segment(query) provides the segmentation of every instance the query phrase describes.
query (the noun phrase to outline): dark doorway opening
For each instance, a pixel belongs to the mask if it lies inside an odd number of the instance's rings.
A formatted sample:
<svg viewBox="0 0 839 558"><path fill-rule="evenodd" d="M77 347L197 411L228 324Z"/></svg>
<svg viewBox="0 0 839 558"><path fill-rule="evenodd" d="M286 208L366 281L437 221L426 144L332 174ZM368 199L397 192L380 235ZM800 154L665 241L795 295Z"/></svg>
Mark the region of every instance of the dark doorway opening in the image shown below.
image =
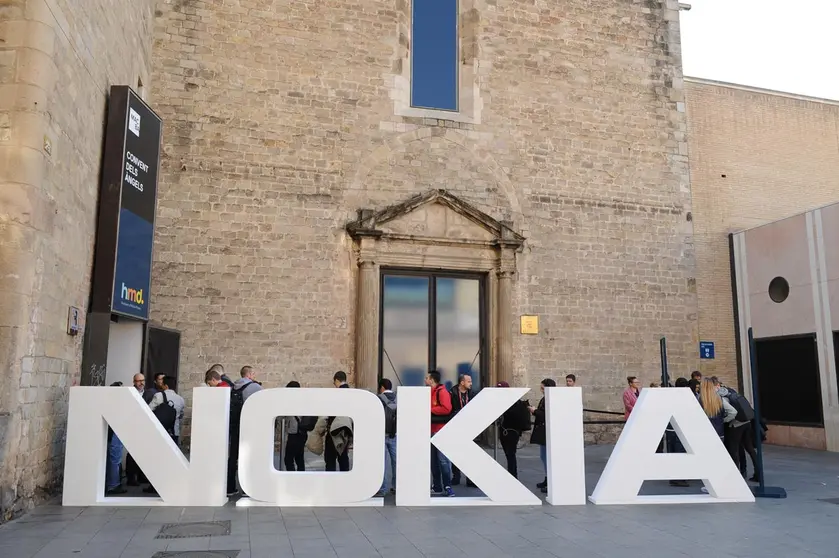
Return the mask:
<svg viewBox="0 0 839 558"><path fill-rule="evenodd" d="M168 386L178 393L179 373L180 331L147 325L145 332L144 374L146 374L147 388L153 387L154 379L157 374L164 374L174 378L174 385Z"/></svg>
<svg viewBox="0 0 839 558"><path fill-rule="evenodd" d="M823 427L824 423L823 418L819 367L816 334L759 339L755 340L758 374L760 403L762 414L767 423L795 426Z"/></svg>

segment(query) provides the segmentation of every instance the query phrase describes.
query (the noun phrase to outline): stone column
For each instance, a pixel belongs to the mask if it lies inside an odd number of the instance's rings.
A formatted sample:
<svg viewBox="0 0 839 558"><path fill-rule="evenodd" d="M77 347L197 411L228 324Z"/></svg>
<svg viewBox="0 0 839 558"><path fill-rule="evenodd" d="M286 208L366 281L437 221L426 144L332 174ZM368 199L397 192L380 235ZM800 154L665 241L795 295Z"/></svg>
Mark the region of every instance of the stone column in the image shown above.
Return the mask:
<svg viewBox="0 0 839 558"><path fill-rule="evenodd" d="M505 381L513 386L512 339L512 285L513 271L503 270L497 273L498 279L498 332L497 336L498 364L497 382Z"/></svg>
<svg viewBox="0 0 839 558"><path fill-rule="evenodd" d="M379 294L379 265L370 259L359 260L359 270L357 320L356 338L357 342L356 371L356 388L365 389L376 391L378 380Z"/></svg>

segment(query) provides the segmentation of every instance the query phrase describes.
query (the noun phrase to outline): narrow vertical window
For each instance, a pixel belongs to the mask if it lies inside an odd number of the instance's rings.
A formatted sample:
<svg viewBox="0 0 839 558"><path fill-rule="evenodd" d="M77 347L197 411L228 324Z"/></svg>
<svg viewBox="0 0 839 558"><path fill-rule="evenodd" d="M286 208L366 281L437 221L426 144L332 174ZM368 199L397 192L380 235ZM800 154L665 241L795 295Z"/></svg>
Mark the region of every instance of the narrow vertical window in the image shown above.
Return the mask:
<svg viewBox="0 0 839 558"><path fill-rule="evenodd" d="M411 107L451 111L458 111L458 0L412 0L412 13Z"/></svg>

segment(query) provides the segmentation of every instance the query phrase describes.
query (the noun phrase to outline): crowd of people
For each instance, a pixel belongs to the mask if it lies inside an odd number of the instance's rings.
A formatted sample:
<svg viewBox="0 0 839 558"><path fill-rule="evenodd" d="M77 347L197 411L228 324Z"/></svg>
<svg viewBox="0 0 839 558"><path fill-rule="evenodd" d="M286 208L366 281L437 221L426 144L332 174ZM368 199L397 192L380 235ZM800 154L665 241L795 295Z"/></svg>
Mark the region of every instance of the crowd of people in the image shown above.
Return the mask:
<svg viewBox="0 0 839 558"><path fill-rule="evenodd" d="M690 379L678 378L673 387L690 389L745 478L747 474L746 454L751 458L755 473L749 480L759 482L754 441L754 411L746 399L716 377L704 378L697 370ZM282 463L287 471L306 471L305 450L323 458L325 471L349 471L353 434L353 423L349 417L281 416L284 434ZM535 486L544 493L548 493L546 415L544 389L558 385L552 378L546 378L539 383L542 396L536 407L521 399L506 410L496 423L496 433L505 457L508 472L518 479L517 453L523 434L530 432L529 442L538 446L545 479ZM215 364L204 374L206 386L230 389L229 448L227 470L227 496L239 494L237 480L241 416L242 408L249 397L263 389L252 366L243 366L236 381L226 376L222 364ZM179 441L185 405L184 399L176 393L174 379L163 374L156 374L152 387L147 388L144 374L135 374L132 383L176 445ZM439 370L430 370L424 379L430 389L430 434L438 432L474 399L471 374L462 374L451 390L444 385ZM378 397L383 406L385 417L384 475L377 497L395 492L398 400L390 379L382 378L378 386ZM464 482L468 486L476 486L432 443L430 469L432 495L455 497L454 488ZM106 475L106 495L119 495L127 492L121 481L124 446L109 427ZM124 468L128 487L149 484L142 492L157 494L130 454L126 456ZM640 396L640 380L630 375L623 393L624 417L628 419ZM677 453L686 451L671 424L668 428L659 450ZM333 376L334 388L349 388L347 373L338 370ZM567 374L564 385L571 387L576 385L576 375ZM285 388L301 388L300 382L290 381ZM672 485L687 486L689 481L673 480ZM496 384L497 388L510 388L509 384L503 381Z"/></svg>
<svg viewBox="0 0 839 558"><path fill-rule="evenodd" d="M283 418L285 437L283 449L283 464L287 471L306 471L305 450L323 458L325 471L349 471L353 435L353 423L348 417L307 417L290 416ZM507 469L511 475L518 478L517 451L521 436L532 429L530 442L541 446L542 465L546 465L545 403L543 398L535 408L521 399L511 406L497 421L497 432L507 463ZM242 369L242 378L234 382L225 376L221 365L215 365L205 373L205 384L215 387L231 388L230 438L227 493L229 497L238 493L236 478L238 467L239 420L242 405L249 396L263 388L253 378L253 371L249 366ZM443 384L439 371L430 370L424 382L430 389L430 434L438 432L473 400L472 377L466 373L460 376L456 385L449 389ZM384 449L385 471L377 497L395 493L398 401L391 380L384 378L379 382L377 395L383 406L385 417L385 445ZM455 497L454 487L464 483L468 486L475 486L436 446L431 445L431 495ZM342 370L333 375L333 385L337 388L349 388L347 374ZM570 374L566 378L566 385L574 386L577 378ZM542 388L557 385L553 380L547 379L542 382ZM290 381L286 388L300 388L299 381ZM544 481L537 486L547 493L547 474ZM499 382L495 387L508 388L508 382Z"/></svg>
<svg viewBox="0 0 839 558"><path fill-rule="evenodd" d="M146 375L138 372L132 379L134 389L138 391L164 429L177 445L178 444L185 410L185 400L174 390L175 382L173 378L164 374L155 374L153 386L147 389ZM121 471L125 471L127 486L149 485L143 489L143 493L156 494L156 490L147 480L130 453L125 458L125 463L123 468L123 443L109 426L108 433L108 449L106 459L106 496L115 496L127 493L127 488L123 485ZM110 384L114 387L123 386L121 381Z"/></svg>
<svg viewBox="0 0 839 558"><path fill-rule="evenodd" d="M760 482L760 473L757 466L757 458L755 446L755 413L748 400L732 388L724 385L718 377L703 378L699 371L694 371L691 375L691 379L679 378L675 381L675 385L665 387L687 388L693 393L744 478L748 476L747 454L751 460L754 473L748 480L754 482ZM640 382L636 376L629 376L627 380L628 386L623 393L623 402L625 410L625 418L628 419L640 395ZM684 453L685 449L671 423L666 430L665 443L667 451L671 453ZM689 480L673 480L669 483L674 486L689 486ZM761 422L761 434L765 440L766 424ZM657 383L650 387L658 387Z"/></svg>

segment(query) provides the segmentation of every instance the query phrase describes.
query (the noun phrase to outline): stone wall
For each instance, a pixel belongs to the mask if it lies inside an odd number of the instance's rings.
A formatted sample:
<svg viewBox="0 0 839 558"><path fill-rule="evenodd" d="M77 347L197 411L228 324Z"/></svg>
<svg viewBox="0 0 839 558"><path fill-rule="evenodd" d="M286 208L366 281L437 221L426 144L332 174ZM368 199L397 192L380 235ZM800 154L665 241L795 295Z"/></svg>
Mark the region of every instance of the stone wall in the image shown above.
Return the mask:
<svg viewBox="0 0 839 558"><path fill-rule="evenodd" d="M585 390L587 407L618 410L626 375L639 375L648 383L659 375L659 337L668 336L672 374L686 375L697 365L695 275L677 1L671 0L528 2L520 0L474 0L462 15L462 70L473 86L469 115L418 117L404 110L404 63L410 44L407 0L257 1L165 0L158 5L152 97L166 123L154 261L152 320L182 331L181 386L197 386L209 364L222 361L232 373L245 364L255 365L266 385L282 385L293 377L310 386L326 386L337 368L354 372L357 264L345 227L362 207L377 210L435 188L446 190L528 237L517 259L512 318L514 375L518 383L536 387L541 378L574 372ZM518 336L519 314L539 314L542 328L538 336Z"/></svg>
<svg viewBox="0 0 839 558"><path fill-rule="evenodd" d="M690 78L686 86L694 228L698 274L699 331L701 339L715 342L715 359L701 361L701 369L705 375L718 375L732 385L738 383L728 234L770 222L839 200L839 102L816 99L740 86Z"/></svg>
<svg viewBox="0 0 839 558"><path fill-rule="evenodd" d="M153 0L0 0L0 255L0 521L28 507L59 487L62 475L68 387L79 379L82 338L66 335L69 306L79 307L84 316L88 299L107 91L111 85L149 83Z"/></svg>

